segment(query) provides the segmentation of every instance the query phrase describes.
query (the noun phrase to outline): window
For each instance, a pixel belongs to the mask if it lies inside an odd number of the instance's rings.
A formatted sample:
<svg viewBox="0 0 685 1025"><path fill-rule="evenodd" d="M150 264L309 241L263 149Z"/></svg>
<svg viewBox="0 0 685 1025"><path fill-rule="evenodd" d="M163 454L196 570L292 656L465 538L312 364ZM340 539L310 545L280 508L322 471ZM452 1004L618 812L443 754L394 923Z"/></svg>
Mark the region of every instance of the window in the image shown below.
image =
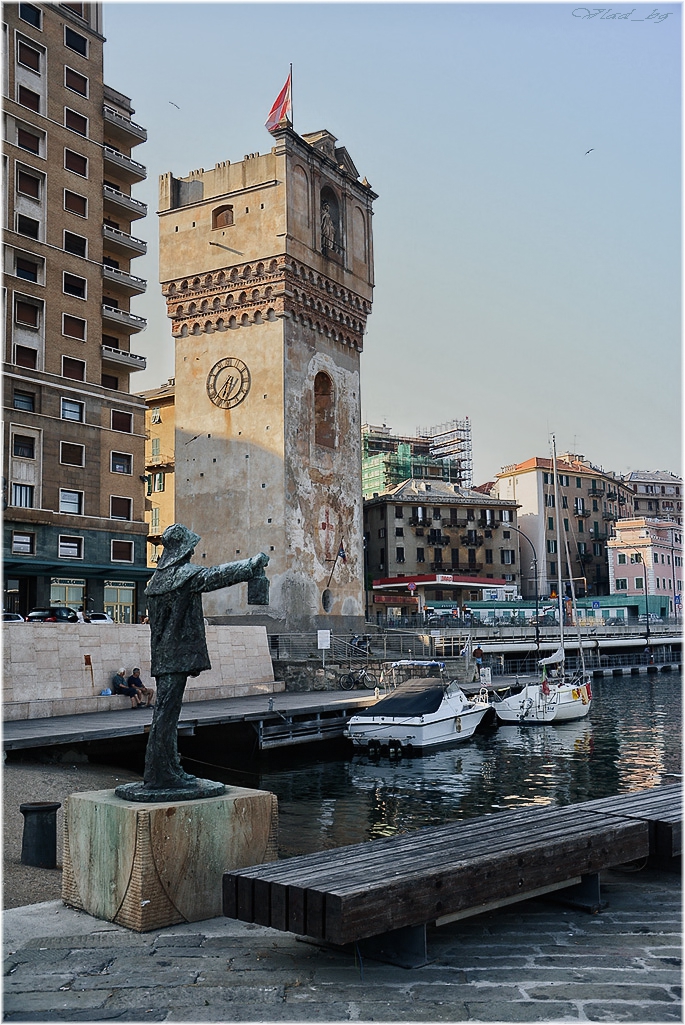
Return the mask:
<svg viewBox="0 0 685 1025"><path fill-rule="evenodd" d="M17 53L17 59L18 63L39 74L41 65L41 52L23 41L19 39Z"/></svg>
<svg viewBox="0 0 685 1025"><path fill-rule="evenodd" d="M152 409L151 422L152 424L156 424L161 423L161 407L155 407Z"/></svg>
<svg viewBox="0 0 685 1025"><path fill-rule="evenodd" d="M405 551L404 547L396 547L396 561L399 563L405 563Z"/></svg>
<svg viewBox="0 0 685 1025"><path fill-rule="evenodd" d="M547 539L547 552L550 554L556 554L557 550L557 543L555 539Z"/></svg>
<svg viewBox="0 0 685 1025"><path fill-rule="evenodd" d="M396 506L395 509L395 518L398 519L403 519L403 507L401 506Z"/></svg>
<svg viewBox="0 0 685 1025"><path fill-rule="evenodd" d="M132 471L132 456L128 454L116 452L111 452L111 472L131 475Z"/></svg>
<svg viewBox="0 0 685 1025"><path fill-rule="evenodd" d="M64 190L64 209L83 217L87 217L87 198L74 193L68 190Z"/></svg>
<svg viewBox="0 0 685 1025"><path fill-rule="evenodd" d="M104 373L101 373L101 385L112 390L118 390L119 379L116 376Z"/></svg>
<svg viewBox="0 0 685 1025"><path fill-rule="evenodd" d="M111 543L111 561L132 563L134 555L133 542L129 541L113 540Z"/></svg>
<svg viewBox="0 0 685 1025"><path fill-rule="evenodd" d="M65 168L84 177L88 177L88 159L82 155L69 149L64 150L65 157L64 162Z"/></svg>
<svg viewBox="0 0 685 1025"><path fill-rule="evenodd" d="M13 455L17 457L35 459L35 437L16 434L13 437L13 445L12 447Z"/></svg>
<svg viewBox="0 0 685 1025"><path fill-rule="evenodd" d="M18 102L29 109L36 112L40 112L40 95L22 85L19 85L18 90Z"/></svg>
<svg viewBox="0 0 685 1025"><path fill-rule="evenodd" d="M485 549L485 560L486 564L493 564L493 551L490 549Z"/></svg>
<svg viewBox="0 0 685 1025"><path fill-rule="evenodd" d="M40 9L29 3L19 3L19 17L33 26L41 30L41 23L42 15Z"/></svg>
<svg viewBox="0 0 685 1025"><path fill-rule="evenodd" d="M15 365L30 369L37 369L37 350L26 346L15 345Z"/></svg>
<svg viewBox="0 0 685 1025"><path fill-rule="evenodd" d="M630 564L642 563L642 557L641 553L631 553L630 558ZM662 557L662 563L663 561L663 555Z"/></svg>
<svg viewBox="0 0 685 1025"><path fill-rule="evenodd" d="M60 442L60 463L70 465L82 467L85 463L85 446L83 445L64 442Z"/></svg>
<svg viewBox="0 0 685 1025"><path fill-rule="evenodd" d="M212 229L217 229L233 225L234 221L233 207L229 205L225 205L212 210Z"/></svg>
<svg viewBox="0 0 685 1025"><path fill-rule="evenodd" d="M151 441L151 456L154 460L160 458L160 449L161 443L160 438L153 438Z"/></svg>
<svg viewBox="0 0 685 1025"><path fill-rule="evenodd" d="M13 532L12 539L12 554L20 554L31 555L35 554L35 534L22 532Z"/></svg>
<svg viewBox="0 0 685 1025"><path fill-rule="evenodd" d="M87 298L87 279L65 272L63 274L63 292L83 299Z"/></svg>
<svg viewBox="0 0 685 1025"><path fill-rule="evenodd" d="M596 557L602 555L602 545L598 542L593 542L593 555Z"/></svg>
<svg viewBox="0 0 685 1025"><path fill-rule="evenodd" d="M577 523L577 529L578 533L583 532L584 532L584 521L582 520L578 520Z"/></svg>
<svg viewBox="0 0 685 1025"><path fill-rule="evenodd" d="M36 328L40 327L40 317L41 307L36 303L32 303L24 299L15 296L15 322L25 327Z"/></svg>
<svg viewBox="0 0 685 1025"><path fill-rule="evenodd" d="M616 578L615 583L615 588L618 592L618 590L627 590L627 585L628 583L627 578Z"/></svg>
<svg viewBox="0 0 685 1025"><path fill-rule="evenodd" d="M421 563L425 562L425 549L422 547L417 547L416 554L416 559L417 563Z"/></svg>
<svg viewBox="0 0 685 1025"><path fill-rule="evenodd" d="M566 509L567 507L568 509L568 500L567 496L563 495L562 496L562 508Z"/></svg>
<svg viewBox="0 0 685 1025"><path fill-rule="evenodd" d="M77 3L65 2L61 4L61 5L75 14L82 19L84 18L84 3Z"/></svg>
<svg viewBox="0 0 685 1025"><path fill-rule="evenodd" d="M552 576L556 575L557 569L557 567L556 562L550 562L549 565L549 574Z"/></svg>
<svg viewBox="0 0 685 1025"><path fill-rule="evenodd" d="M18 167L17 174L17 192L37 200L41 199L41 191L42 177L30 173Z"/></svg>
<svg viewBox="0 0 685 1025"><path fill-rule="evenodd" d="M563 487L568 487L570 479L568 475L560 474L559 473L558 478L559 485Z"/></svg>
<svg viewBox="0 0 685 1025"><path fill-rule="evenodd" d="M80 318L72 316L67 314L63 314L63 322L62 333L66 336L85 341L86 337L86 321Z"/></svg>
<svg viewBox="0 0 685 1025"><path fill-rule="evenodd" d="M67 420L79 422L84 422L84 403L69 399L61 398L61 418Z"/></svg>
<svg viewBox="0 0 685 1025"><path fill-rule="evenodd" d="M15 271L17 277L37 283L39 278L39 273L42 269L42 262L35 259L30 259L23 257L17 255Z"/></svg>
<svg viewBox="0 0 685 1025"><path fill-rule="evenodd" d="M160 526L160 511L159 507L153 507L151 510L151 517L150 526L153 531L158 531Z"/></svg>
<svg viewBox="0 0 685 1025"><path fill-rule="evenodd" d="M643 577L636 577L634 582L634 586L636 590L644 590L644 581Z"/></svg>
<svg viewBox="0 0 685 1025"><path fill-rule="evenodd" d="M70 68L65 66L65 87L78 93L83 96L88 96L88 78L82 75Z"/></svg>
<svg viewBox="0 0 685 1025"><path fill-rule="evenodd" d="M617 563L620 565L625 565L627 562L627 558L625 553L618 553L617 559Z"/></svg>
<svg viewBox="0 0 685 1025"><path fill-rule="evenodd" d="M111 415L111 424L112 430L128 433L132 433L133 421L132 415L133 414L117 410L112 410Z"/></svg>
<svg viewBox="0 0 685 1025"><path fill-rule="evenodd" d="M325 447L335 448L335 401L333 383L330 377L325 372L320 372L315 375L314 386L315 438L315 444Z"/></svg>
<svg viewBox="0 0 685 1025"><path fill-rule="evenodd" d="M564 518L563 520L565 532L569 530L569 522L568 518Z"/></svg>
<svg viewBox="0 0 685 1025"><path fill-rule="evenodd" d="M14 483L12 485L11 505L16 507L27 508L34 508L34 487L30 485Z"/></svg>
<svg viewBox="0 0 685 1025"><path fill-rule="evenodd" d="M433 511L433 519L436 520L440 520L441 518L441 512L440 508L434 508Z"/></svg>
<svg viewBox="0 0 685 1025"><path fill-rule="evenodd" d="M504 565L511 565L515 563L515 552L512 550L505 550L507 549L501 551L501 563Z"/></svg>
<svg viewBox="0 0 685 1025"><path fill-rule="evenodd" d="M65 45L69 48L77 52L83 56L87 57L88 53L88 39L68 27L65 27Z"/></svg>
<svg viewBox="0 0 685 1025"><path fill-rule="evenodd" d="M17 390L15 390L13 396L13 408L31 412L35 411L35 394Z"/></svg>
<svg viewBox="0 0 685 1025"><path fill-rule="evenodd" d="M578 545L578 551L579 555L584 555L586 552L586 543L584 542L579 542Z"/></svg>
<svg viewBox="0 0 685 1025"><path fill-rule="evenodd" d="M30 152L38 155L40 152L41 140L42 136L21 126L17 126L17 146Z"/></svg>
<svg viewBox="0 0 685 1025"><path fill-rule="evenodd" d="M513 523L513 511L509 509L505 509L500 511L500 519L504 522Z"/></svg>
<svg viewBox="0 0 685 1025"><path fill-rule="evenodd" d="M78 536L68 536L60 535L58 542L58 557L63 558L83 559L83 538Z"/></svg>
<svg viewBox="0 0 685 1025"><path fill-rule="evenodd" d="M157 472L152 475L152 490L155 492L163 492L165 489L165 476L164 472Z"/></svg>
<svg viewBox="0 0 685 1025"><path fill-rule="evenodd" d="M34 218L30 218L24 215L17 214L17 233L38 240L40 233L40 222Z"/></svg>
<svg viewBox="0 0 685 1025"><path fill-rule="evenodd" d="M547 522L548 526L548 530L554 530L554 518L549 516Z"/></svg>
<svg viewBox="0 0 685 1025"><path fill-rule="evenodd" d="M111 496L110 501L110 514L111 518L115 519L132 520L132 500L127 498Z"/></svg>
<svg viewBox="0 0 685 1025"><path fill-rule="evenodd" d="M576 477L575 480L576 484L576 488L581 488L582 484L582 481L580 477Z"/></svg>
<svg viewBox="0 0 685 1025"><path fill-rule="evenodd" d="M87 241L84 237L65 231L64 234L64 250L78 256L86 258L87 253Z"/></svg>
<svg viewBox="0 0 685 1025"><path fill-rule="evenodd" d="M70 107L65 107L65 127L69 128L81 135L88 136L88 119L84 117L76 111L72 111Z"/></svg>
<svg viewBox="0 0 685 1025"><path fill-rule="evenodd" d="M85 381L85 371L86 365L84 361L70 357L62 356L62 376L74 380L81 381Z"/></svg>
<svg viewBox="0 0 685 1025"><path fill-rule="evenodd" d="M83 492L70 490L60 489L59 498L59 512L74 515L81 515L83 511Z"/></svg>
<svg viewBox="0 0 685 1025"><path fill-rule="evenodd" d="M395 536L398 537L404 537L404 528L402 527L396 527L395 530Z"/></svg>
<svg viewBox="0 0 685 1025"><path fill-rule="evenodd" d="M381 539L385 538L386 534L386 529L383 527L378 529L378 538Z"/></svg>

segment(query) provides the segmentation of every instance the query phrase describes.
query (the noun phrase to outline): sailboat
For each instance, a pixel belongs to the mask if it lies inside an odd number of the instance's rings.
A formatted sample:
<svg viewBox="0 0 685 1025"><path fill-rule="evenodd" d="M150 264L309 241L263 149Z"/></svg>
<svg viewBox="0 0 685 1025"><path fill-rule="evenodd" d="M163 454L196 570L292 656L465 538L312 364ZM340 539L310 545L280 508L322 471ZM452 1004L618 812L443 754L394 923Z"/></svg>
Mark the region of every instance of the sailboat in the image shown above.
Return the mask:
<svg viewBox="0 0 685 1025"><path fill-rule="evenodd" d="M526 684L523 689L500 700L495 699L493 705L498 721L505 723L536 724L569 722L583 719L590 713L592 698L590 679L585 667L582 643L579 646L581 668L569 676L565 670L564 629L564 612L562 595L560 509L556 455L556 443L553 435L553 472L555 503L557 547L559 620L560 636L559 647L553 654L539 661L541 676L538 682ZM571 578L571 593L575 614L575 589ZM566 542L566 556L568 560L568 547ZM577 613L573 616L577 624Z"/></svg>

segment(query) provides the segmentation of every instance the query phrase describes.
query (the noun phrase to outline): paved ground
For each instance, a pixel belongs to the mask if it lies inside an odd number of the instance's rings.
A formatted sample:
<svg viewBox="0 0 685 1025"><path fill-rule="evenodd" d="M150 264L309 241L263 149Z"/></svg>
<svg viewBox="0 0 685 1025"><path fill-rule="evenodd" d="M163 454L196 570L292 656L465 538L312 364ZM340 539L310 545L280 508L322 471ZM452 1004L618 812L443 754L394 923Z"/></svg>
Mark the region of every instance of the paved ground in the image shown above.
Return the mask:
<svg viewBox="0 0 685 1025"><path fill-rule="evenodd" d="M429 954L435 959L422 969L406 970L365 960L361 967L353 952L325 950L274 931L221 919L177 926L145 934L137 934L66 908L57 900L3 912L5 957L4 1018L8 1021L340 1022L352 1021L479 1022L673 1022L682 1021L680 876L646 870L634 873L606 872L602 886L611 906L596 917L539 900L529 902L429 931Z"/></svg>

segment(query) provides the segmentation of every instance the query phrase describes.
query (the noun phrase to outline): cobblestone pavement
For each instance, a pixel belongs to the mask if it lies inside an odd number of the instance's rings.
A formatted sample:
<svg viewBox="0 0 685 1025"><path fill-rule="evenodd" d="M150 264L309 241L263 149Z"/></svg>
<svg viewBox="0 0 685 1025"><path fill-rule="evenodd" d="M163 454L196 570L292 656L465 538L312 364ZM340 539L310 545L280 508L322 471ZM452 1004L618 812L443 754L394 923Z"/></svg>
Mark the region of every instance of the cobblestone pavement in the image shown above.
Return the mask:
<svg viewBox="0 0 685 1025"><path fill-rule="evenodd" d="M322 948L282 933L221 918L139 934L69 909L55 901L5 911L3 937L5 953L4 1012L5 1021L242 1022L462 1022L681 1022L681 876L649 869L638 873L608 872L603 875L603 893L610 905L602 914L593 916L549 902L534 900L428 931L430 965L410 971L365 959L361 965L353 952Z"/></svg>

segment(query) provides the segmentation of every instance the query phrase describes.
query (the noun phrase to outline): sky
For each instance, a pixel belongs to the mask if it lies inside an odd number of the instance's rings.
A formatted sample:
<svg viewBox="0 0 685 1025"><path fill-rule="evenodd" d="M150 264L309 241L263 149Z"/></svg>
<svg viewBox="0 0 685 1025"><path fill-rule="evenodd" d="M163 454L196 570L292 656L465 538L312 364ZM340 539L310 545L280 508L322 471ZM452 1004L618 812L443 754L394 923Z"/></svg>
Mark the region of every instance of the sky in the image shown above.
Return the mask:
<svg viewBox="0 0 685 1025"><path fill-rule="evenodd" d="M133 339L133 350L148 358L148 368L131 382L135 391L155 387L174 374L173 344L158 279L157 176L170 170L176 176L272 147L264 121L293 64L293 121L298 134L326 128L336 136L379 197L374 206L375 292L361 360L362 420L404 433L469 416L473 432L473 484L486 482L505 465L549 453L552 432L559 452L578 452L607 471L658 469L681 473L681 8L676 4L623 4L598 8L562 3L113 3L104 4L105 82L132 98L135 121L148 129L148 141L132 154L149 169L147 181L134 187L133 195L149 204L148 218L134 225L134 234L149 241L148 255L135 261L132 271L148 279L148 293L132 301L132 312L149 318L147 331Z"/></svg>

